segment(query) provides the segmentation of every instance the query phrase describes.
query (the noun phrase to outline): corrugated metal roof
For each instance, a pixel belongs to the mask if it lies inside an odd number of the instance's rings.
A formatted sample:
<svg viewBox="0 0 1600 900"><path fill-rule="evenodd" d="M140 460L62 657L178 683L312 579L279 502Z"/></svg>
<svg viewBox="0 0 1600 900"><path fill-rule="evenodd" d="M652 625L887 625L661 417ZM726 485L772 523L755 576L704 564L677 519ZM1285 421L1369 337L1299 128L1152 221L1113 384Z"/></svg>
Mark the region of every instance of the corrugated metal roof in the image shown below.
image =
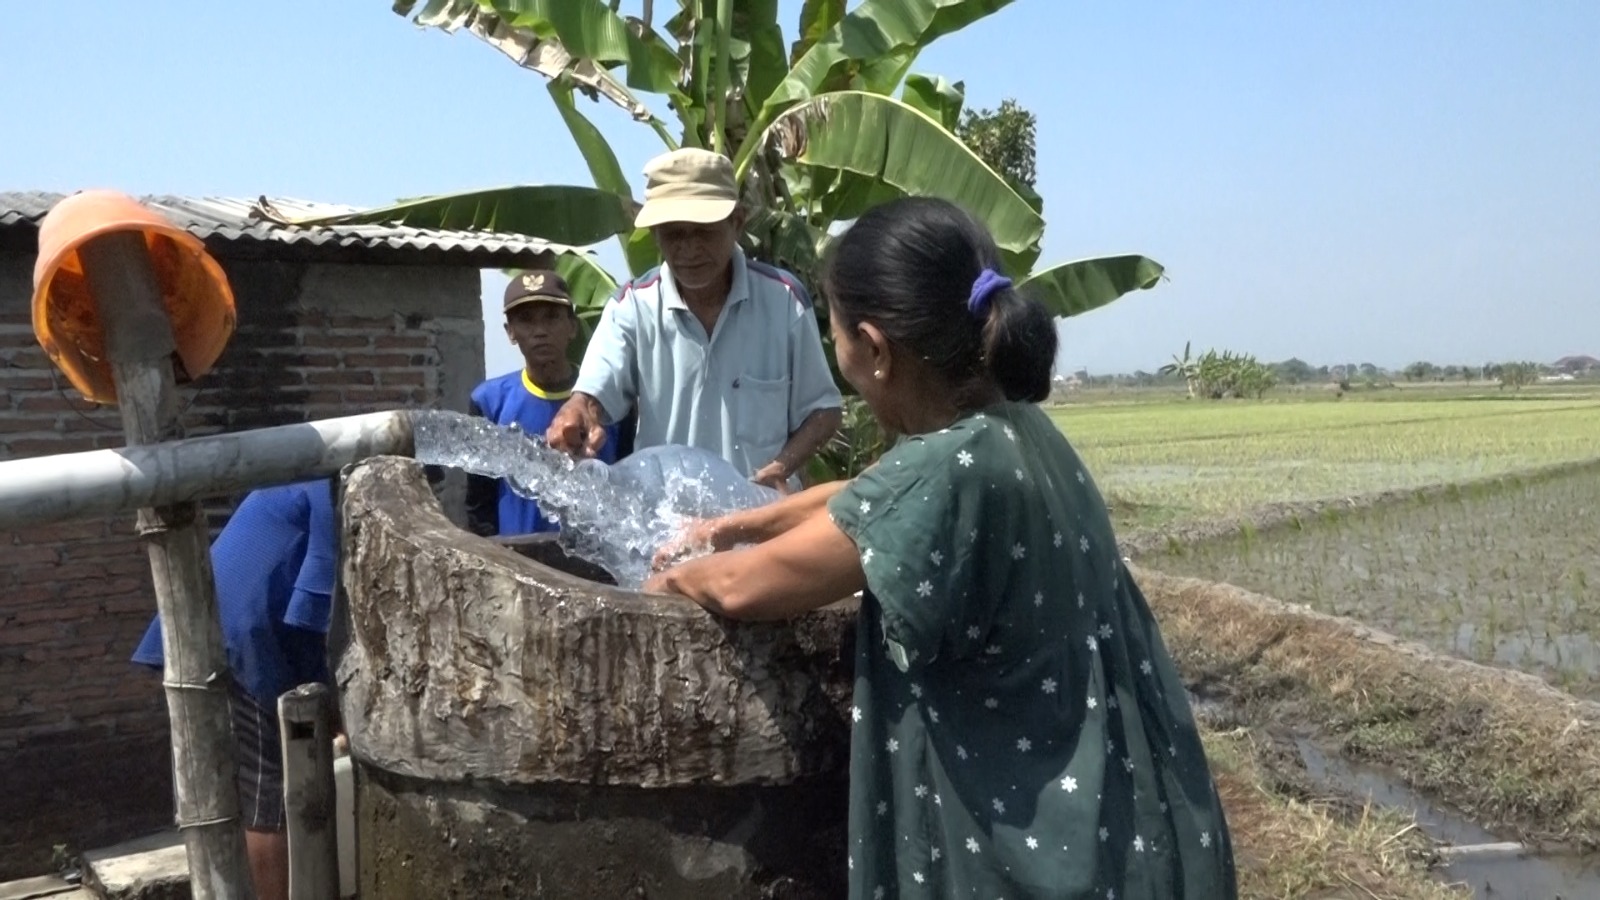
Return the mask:
<svg viewBox="0 0 1600 900"><path fill-rule="evenodd" d="M139 199L215 248L252 245L264 252L281 246L291 255L352 258L377 257L396 262L409 255L445 262L491 266L525 263L541 252L573 249L520 235L485 231L438 230L389 225L343 225L306 227L283 224L282 220L356 212L354 207L283 198L191 198L157 194ZM38 222L66 195L47 192L0 192L0 232L25 230L36 233Z"/></svg>

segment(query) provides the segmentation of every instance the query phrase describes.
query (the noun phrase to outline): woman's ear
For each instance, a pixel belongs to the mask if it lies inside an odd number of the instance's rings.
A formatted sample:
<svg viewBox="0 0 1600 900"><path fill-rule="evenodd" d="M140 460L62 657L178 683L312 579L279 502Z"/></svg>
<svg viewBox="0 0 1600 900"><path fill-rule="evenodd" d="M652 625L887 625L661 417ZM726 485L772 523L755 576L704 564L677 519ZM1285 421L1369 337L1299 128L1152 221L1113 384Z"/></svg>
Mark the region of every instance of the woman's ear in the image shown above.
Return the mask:
<svg viewBox="0 0 1600 900"><path fill-rule="evenodd" d="M872 365L874 376L880 380L889 378L892 362L892 352L890 342L877 326L869 322L863 321L857 325L857 335L868 351L868 358Z"/></svg>

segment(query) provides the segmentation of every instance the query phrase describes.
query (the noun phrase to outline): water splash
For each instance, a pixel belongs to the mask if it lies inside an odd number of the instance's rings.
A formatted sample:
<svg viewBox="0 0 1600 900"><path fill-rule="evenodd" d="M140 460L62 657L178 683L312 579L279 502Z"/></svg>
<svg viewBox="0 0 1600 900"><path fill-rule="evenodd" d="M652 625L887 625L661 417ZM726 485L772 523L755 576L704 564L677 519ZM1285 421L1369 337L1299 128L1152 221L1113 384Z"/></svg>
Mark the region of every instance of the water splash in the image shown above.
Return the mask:
<svg viewBox="0 0 1600 900"><path fill-rule="evenodd" d="M543 515L561 525L560 543L568 553L603 567L624 588L637 589L649 575L650 563L657 549L677 536L686 519L711 517L772 502L778 494L741 476L733 466L712 453L673 444L639 451L611 466L595 460L577 461L516 428L499 426L483 418L446 411L418 412L414 420L415 456L423 464L450 466L474 474L505 479L517 494L536 500ZM709 552L709 548L692 548L690 556Z"/></svg>

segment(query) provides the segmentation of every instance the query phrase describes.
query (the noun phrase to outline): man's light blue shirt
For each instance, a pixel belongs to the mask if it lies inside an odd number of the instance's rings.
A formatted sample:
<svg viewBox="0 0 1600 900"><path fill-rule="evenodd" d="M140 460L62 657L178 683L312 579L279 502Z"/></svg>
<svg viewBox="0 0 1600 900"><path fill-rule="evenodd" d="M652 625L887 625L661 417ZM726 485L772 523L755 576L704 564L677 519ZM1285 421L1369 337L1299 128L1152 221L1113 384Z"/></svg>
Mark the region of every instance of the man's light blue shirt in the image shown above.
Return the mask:
<svg viewBox="0 0 1600 900"><path fill-rule="evenodd" d="M729 298L709 336L678 293L666 264L623 286L607 306L586 351L574 390L595 397L613 423L638 406L636 449L667 444L689 445L719 454L748 477L774 458L811 412L842 407L842 399L829 371L810 297L791 273L747 259L736 249Z"/></svg>

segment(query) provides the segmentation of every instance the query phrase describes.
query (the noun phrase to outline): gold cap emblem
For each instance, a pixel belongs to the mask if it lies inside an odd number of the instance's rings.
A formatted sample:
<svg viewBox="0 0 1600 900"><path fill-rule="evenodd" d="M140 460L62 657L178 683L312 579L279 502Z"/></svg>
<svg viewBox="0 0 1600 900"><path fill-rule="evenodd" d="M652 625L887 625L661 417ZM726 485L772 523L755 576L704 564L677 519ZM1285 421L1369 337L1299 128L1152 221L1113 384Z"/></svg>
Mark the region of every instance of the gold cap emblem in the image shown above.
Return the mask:
<svg viewBox="0 0 1600 900"><path fill-rule="evenodd" d="M542 274L527 274L522 277L522 284L525 289L530 290L539 290L543 288L545 283L545 276Z"/></svg>

